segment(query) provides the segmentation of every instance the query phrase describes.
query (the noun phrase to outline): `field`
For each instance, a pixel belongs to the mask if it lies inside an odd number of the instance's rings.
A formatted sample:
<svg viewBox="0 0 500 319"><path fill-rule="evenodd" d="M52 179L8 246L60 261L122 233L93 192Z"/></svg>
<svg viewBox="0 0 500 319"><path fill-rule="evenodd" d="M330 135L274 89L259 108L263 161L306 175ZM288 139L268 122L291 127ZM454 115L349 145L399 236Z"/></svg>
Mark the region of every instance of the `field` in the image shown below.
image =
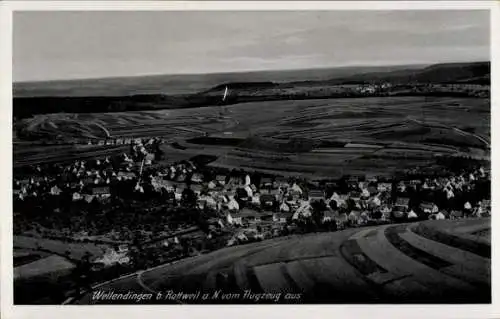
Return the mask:
<svg viewBox="0 0 500 319"><path fill-rule="evenodd" d="M33 277L59 272L64 272L73 269L75 266L70 262L64 258L57 255L52 255L24 265L14 268L14 279L20 279L18 278L27 279Z"/></svg>
<svg viewBox="0 0 500 319"><path fill-rule="evenodd" d="M202 290L204 294L218 291L235 293L236 297L200 299L165 298L160 304L178 303L183 304L209 303L222 304L249 304L270 303L263 299L259 301L242 296L246 290L255 293L300 293L300 303L315 304L351 304L482 303L491 302L491 242L470 237L471 233L489 230L491 220L487 219L470 219L459 221L426 221L417 223L356 228L333 232L288 236L245 245L230 247L196 257L184 259L176 263L162 265L117 280L99 287L104 291L123 293L132 290L146 293L171 291L189 293ZM91 300L92 294L87 294L75 304L109 304L110 300ZM114 302L112 303L128 304L137 302L132 300ZM278 303L298 303L284 298Z"/></svg>
<svg viewBox="0 0 500 319"><path fill-rule="evenodd" d="M100 257L108 247L107 245L102 245L91 243L68 243L57 240L54 240L42 238L37 238L25 236L19 236L15 235L13 239L13 244L15 249L28 250L32 250L46 252L51 252L51 253L63 256L68 252L67 258L74 260L81 260L86 253L90 253L92 257Z"/></svg>
<svg viewBox="0 0 500 319"><path fill-rule="evenodd" d="M167 160L188 159L197 155L212 155L218 158L209 165L222 167L296 174L321 177L370 172L374 174L391 174L396 170L418 166L430 166L434 164L437 156L473 156L480 159L489 159L490 131L490 108L488 99L431 97L375 97L370 98L255 102L237 104L232 106L114 113L67 114L63 113L36 116L22 121L23 129L46 136L83 137L143 137L162 136L165 141L163 147ZM89 157L124 152L126 146L62 146L58 147L26 146L14 144L14 163L19 165L58 158Z"/></svg>

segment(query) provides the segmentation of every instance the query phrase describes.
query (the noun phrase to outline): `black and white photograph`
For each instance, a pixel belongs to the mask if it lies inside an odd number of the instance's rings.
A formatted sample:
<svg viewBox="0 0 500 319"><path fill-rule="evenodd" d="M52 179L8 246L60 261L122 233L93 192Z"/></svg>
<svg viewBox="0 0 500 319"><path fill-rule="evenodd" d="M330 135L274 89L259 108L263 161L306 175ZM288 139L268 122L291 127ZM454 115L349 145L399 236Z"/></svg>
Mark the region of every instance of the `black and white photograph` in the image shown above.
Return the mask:
<svg viewBox="0 0 500 319"><path fill-rule="evenodd" d="M319 305L492 304L491 249L491 12L487 9L418 9L376 10L72 10L16 11L12 12L12 176L10 195L11 204L13 305Z"/></svg>

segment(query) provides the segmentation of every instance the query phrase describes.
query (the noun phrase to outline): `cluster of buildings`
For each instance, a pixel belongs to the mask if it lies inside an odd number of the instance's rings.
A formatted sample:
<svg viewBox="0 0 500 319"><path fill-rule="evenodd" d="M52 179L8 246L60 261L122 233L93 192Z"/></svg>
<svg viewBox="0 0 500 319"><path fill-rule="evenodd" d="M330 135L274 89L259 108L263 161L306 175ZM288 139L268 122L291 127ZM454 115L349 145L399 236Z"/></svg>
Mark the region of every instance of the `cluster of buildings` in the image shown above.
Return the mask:
<svg viewBox="0 0 500 319"><path fill-rule="evenodd" d="M28 198L34 199L48 196L71 195L73 201L85 201L89 203L95 200L102 201L109 198L112 193L112 187L118 183L130 180L137 180L143 169L153 163L155 159L152 147L159 141L152 139L143 141L139 139L133 141L131 152L128 156L125 152L120 156L112 158L108 157L91 161L77 160L67 165L55 164L42 166L38 165L34 168L34 172L29 176L15 177L13 188L14 199L23 201Z"/></svg>
<svg viewBox="0 0 500 319"><path fill-rule="evenodd" d="M486 197L474 202L466 201L457 206L457 196L473 191L477 181L490 179L489 173L482 168L454 176L394 181L386 181L375 178L353 177L337 182L314 183L298 179L233 172L211 171L187 161L165 166L151 166L156 159L152 152L155 141L136 141L131 150L132 154L92 161L79 160L65 166L60 165L51 168L51 173L56 169L56 174L44 174L44 168L36 167L32 177L14 179L14 198L21 202L28 198L43 200L50 196L71 196L71 202L89 203L96 201L104 203L117 194L114 190L124 184L131 188L131 193L156 195L169 206L197 208L201 211L210 211L214 213L212 223L219 228L230 228L235 230L234 236L229 240L228 246L251 238L259 240L267 237L280 235L285 228L290 229L304 223L330 225L337 229L364 225L375 222L390 222L396 220L461 218L471 216L481 217L490 215L491 203ZM106 254L102 262L107 263L117 258L125 262L124 251ZM414 198L417 194L431 195L418 200ZM432 198L442 198L438 203Z"/></svg>

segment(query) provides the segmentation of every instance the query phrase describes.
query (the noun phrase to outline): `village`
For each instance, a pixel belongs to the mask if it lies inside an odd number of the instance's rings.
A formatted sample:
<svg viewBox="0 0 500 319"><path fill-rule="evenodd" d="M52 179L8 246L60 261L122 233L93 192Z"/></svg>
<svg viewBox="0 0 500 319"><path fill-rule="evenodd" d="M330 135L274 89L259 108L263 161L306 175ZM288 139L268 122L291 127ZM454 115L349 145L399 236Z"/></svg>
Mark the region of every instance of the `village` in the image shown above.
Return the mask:
<svg viewBox="0 0 500 319"><path fill-rule="evenodd" d="M162 166L157 146L162 142L158 139L134 140L129 154L90 161L76 161L67 165L51 164L33 167L14 177L14 234L73 242L92 242L110 245L99 257L93 256L92 263L102 268L118 264L133 264L137 267L152 266L172 259L195 255L224 247L298 233L339 230L352 227L431 219L453 219L489 217L491 205L489 198L490 173L481 166L452 176L424 177L402 180L349 176L337 181L309 181L304 179L249 173L239 170L227 171L211 168L189 160Z"/></svg>

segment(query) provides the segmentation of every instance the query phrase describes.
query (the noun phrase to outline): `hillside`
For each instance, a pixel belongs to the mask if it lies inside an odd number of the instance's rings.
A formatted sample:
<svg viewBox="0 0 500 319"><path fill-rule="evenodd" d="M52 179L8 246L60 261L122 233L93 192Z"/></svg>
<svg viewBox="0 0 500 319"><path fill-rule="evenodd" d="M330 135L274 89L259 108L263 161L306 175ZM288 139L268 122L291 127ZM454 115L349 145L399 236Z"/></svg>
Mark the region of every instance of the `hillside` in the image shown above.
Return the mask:
<svg viewBox="0 0 500 319"><path fill-rule="evenodd" d="M485 62L469 63L439 64L421 68L410 68L385 71L366 72L339 78L326 78L319 80L305 80L284 82L265 80L252 80L265 77L263 72L257 73L243 81L221 81L209 88L205 88L189 94L133 94L141 88L131 89L126 94L113 96L105 95L96 95L80 96L76 95L58 96L60 95L26 97L24 92L19 96L15 96L13 102L13 113L16 118L23 118L38 114L55 113L59 112L76 113L117 112L147 110L184 108L217 105L222 103L221 99L226 85L232 92L224 104L234 104L255 101L290 100L336 98L365 96L348 87L348 85L355 84L388 82L405 85L412 83L428 84L451 83L473 83L489 85L490 73L490 62ZM328 69L322 72L313 70L309 78L331 75L332 71ZM284 71L280 79L291 79L298 75L298 71ZM412 95L417 94L405 88L394 94ZM439 95L453 94L455 96L464 96L463 92L446 92ZM158 86L161 81L155 82L150 79L144 83L153 83L151 90ZM353 72L352 68L341 69L337 74ZM190 84L186 83L189 88L197 87L201 82L195 82ZM277 79L278 72L268 74L270 78ZM108 91L113 92L116 88L109 86ZM134 82L129 80L123 80L130 85ZM74 85L65 83L62 87ZM13 94L17 94L15 85ZM421 95L427 93L417 92ZM37 89L41 90L41 84ZM32 92L38 92L35 88ZM213 75L212 80L217 77ZM45 93L50 92L48 88ZM241 73L238 77L242 78ZM235 74L231 75L236 78Z"/></svg>
<svg viewBox="0 0 500 319"><path fill-rule="evenodd" d="M366 82L380 82L403 83L454 83L473 82L479 84L490 84L490 62L476 62L474 63L457 63L437 64L426 67L422 69L411 69L399 70L388 72L375 72L360 74L343 78L332 79L329 83L334 84L359 83Z"/></svg>
<svg viewBox="0 0 500 319"><path fill-rule="evenodd" d="M270 82L280 83L306 81L323 81L336 78L346 77L369 72L386 72L412 68L422 68L426 65L401 65L397 66L361 66L292 70L281 70L225 73L170 75L156 75L94 79L60 80L41 82L18 82L13 85L13 97L57 97L94 96L126 96L147 94L176 95L191 94L208 90L223 83Z"/></svg>

